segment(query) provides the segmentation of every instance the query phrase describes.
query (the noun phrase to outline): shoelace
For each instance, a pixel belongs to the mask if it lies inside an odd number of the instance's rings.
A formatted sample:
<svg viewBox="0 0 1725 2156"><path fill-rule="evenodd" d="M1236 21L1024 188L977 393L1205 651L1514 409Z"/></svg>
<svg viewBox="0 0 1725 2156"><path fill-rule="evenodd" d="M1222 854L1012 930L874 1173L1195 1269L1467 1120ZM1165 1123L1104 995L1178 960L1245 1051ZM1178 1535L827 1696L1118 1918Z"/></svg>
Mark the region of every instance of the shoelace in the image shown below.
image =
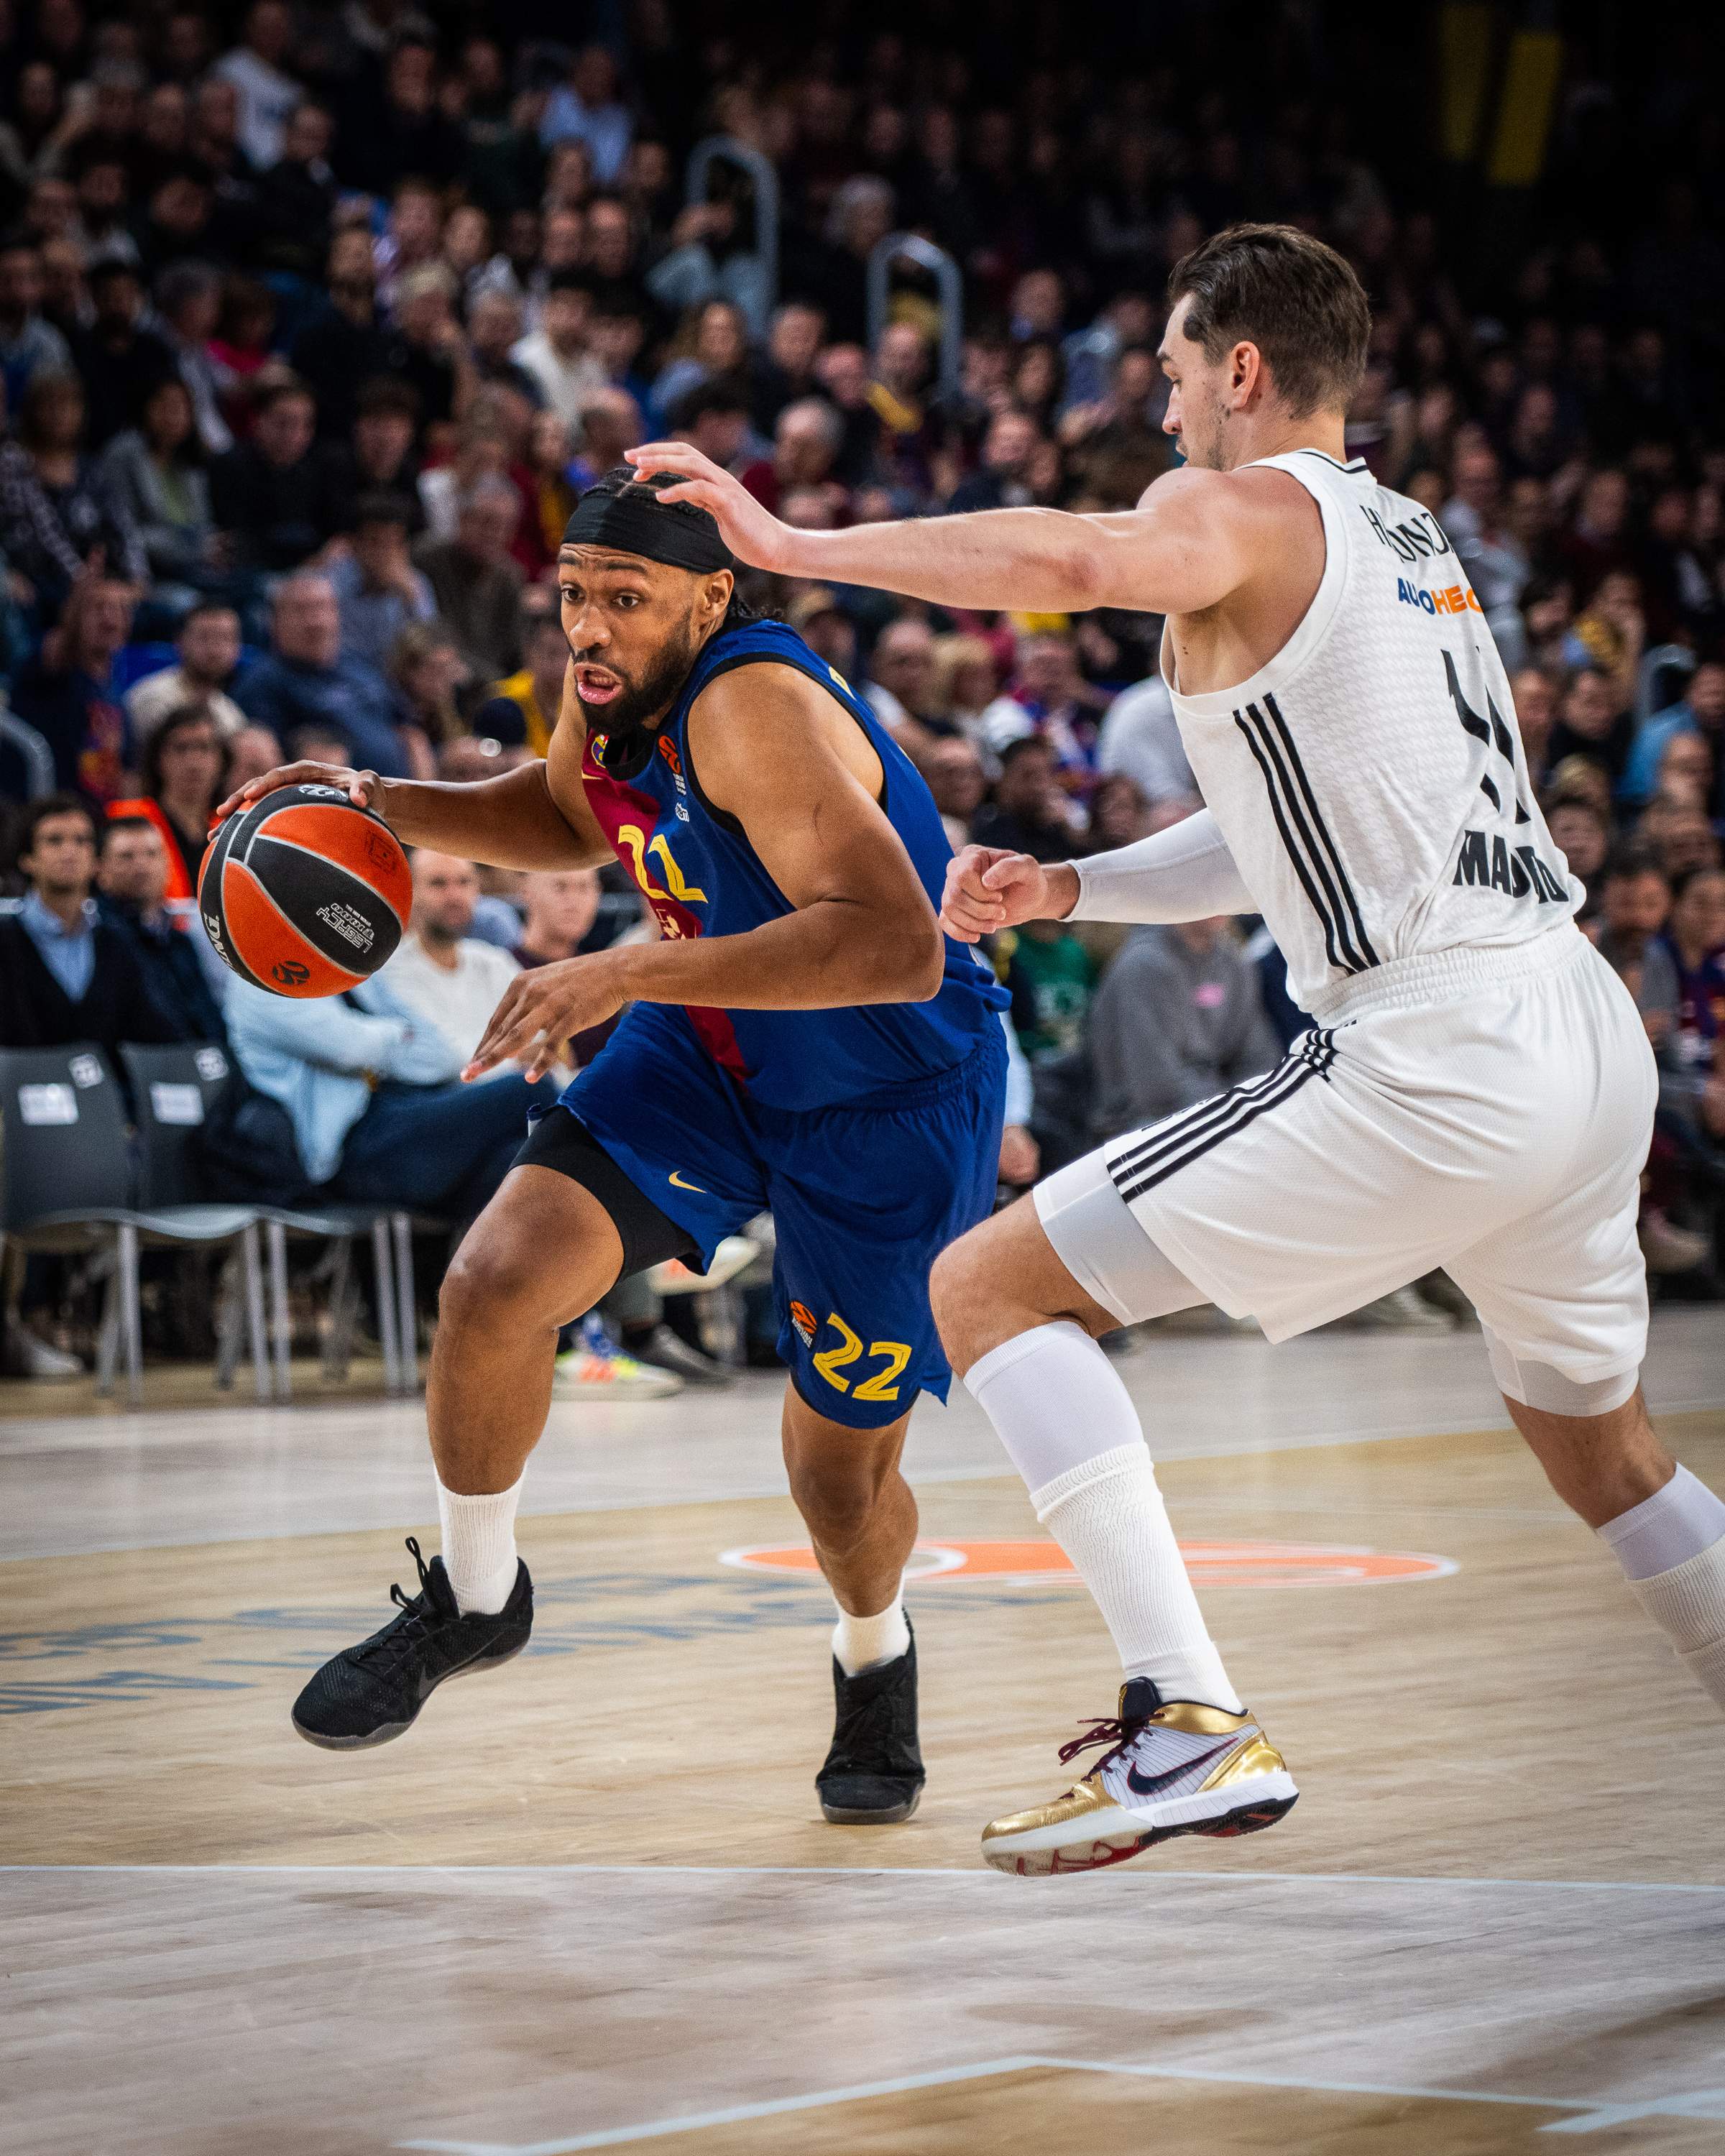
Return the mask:
<svg viewBox="0 0 1725 2156"><path fill-rule="evenodd" d="M1057 1757L1064 1765L1093 1747L1109 1747L1103 1758L1096 1762L1093 1770L1099 1769L1132 1743L1147 1724L1147 1718L1128 1721L1114 1718L1094 1719L1086 1725L1086 1733L1062 1745Z"/></svg>
<svg viewBox="0 0 1725 2156"><path fill-rule="evenodd" d="M357 1652L356 1660L379 1659L381 1666L388 1671L430 1630L429 1573L417 1538L408 1536L405 1545L413 1558L418 1573L420 1594L409 1599L398 1583L391 1583L390 1600L406 1614L404 1621L398 1620Z"/></svg>

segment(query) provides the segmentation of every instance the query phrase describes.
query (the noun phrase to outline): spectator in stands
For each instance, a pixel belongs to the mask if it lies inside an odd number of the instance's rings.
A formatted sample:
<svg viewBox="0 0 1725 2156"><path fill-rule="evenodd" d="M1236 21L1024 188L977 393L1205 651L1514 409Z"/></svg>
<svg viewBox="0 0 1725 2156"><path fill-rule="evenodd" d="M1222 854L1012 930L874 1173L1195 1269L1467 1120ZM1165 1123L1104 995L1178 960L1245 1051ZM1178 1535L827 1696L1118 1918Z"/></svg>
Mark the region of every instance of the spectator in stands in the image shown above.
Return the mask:
<svg viewBox="0 0 1725 2156"><path fill-rule="evenodd" d="M1088 1014L1087 1039L1095 1074L1093 1135L1099 1138L1150 1123L1204 1101L1271 1068L1280 1058L1281 1045L1263 1009L1257 975L1223 917L1170 927L1138 927L1131 932L1098 988Z"/></svg>
<svg viewBox="0 0 1725 2156"><path fill-rule="evenodd" d="M1615 791L1623 777L1634 732L1632 711L1618 701L1604 672L1590 666L1577 671L1562 700L1560 717L1551 736L1550 757L1554 766L1571 757L1581 757L1602 769Z"/></svg>
<svg viewBox="0 0 1725 2156"><path fill-rule="evenodd" d="M326 273L328 307L300 331L292 346L291 358L295 373L311 392L326 438L338 440L349 432L368 392L383 379L396 375L404 354L399 339L379 312L372 242L363 228L338 232L330 244ZM394 484L393 474L367 474L371 484ZM397 380L398 395L413 396L408 383Z"/></svg>
<svg viewBox="0 0 1725 2156"><path fill-rule="evenodd" d="M536 384L543 401L560 416L572 435L578 431L585 399L608 386L603 367L590 349L588 340L592 294L585 273L571 268L554 274L541 308L538 326L516 345L511 357Z"/></svg>
<svg viewBox="0 0 1725 2156"><path fill-rule="evenodd" d="M1150 805L1197 801L1198 787L1181 743L1170 695L1159 671L1119 694L1103 720L1096 746L1096 766L1101 774L1124 773L1136 780Z"/></svg>
<svg viewBox="0 0 1725 2156"><path fill-rule="evenodd" d="M64 336L42 315L43 282L41 254L25 234L14 234L0 244L0 384L3 384L5 412L20 412L31 382L39 372L63 374L71 370L71 354Z"/></svg>
<svg viewBox="0 0 1725 2156"><path fill-rule="evenodd" d="M158 828L146 815L110 814L101 834L98 880L100 917L121 932L147 996L173 1028L173 1039L187 1042L225 1040L221 1002L228 978L197 919L194 904L168 901L169 852Z"/></svg>
<svg viewBox="0 0 1725 2156"><path fill-rule="evenodd" d="M41 369L33 375L17 416L16 439L0 445L0 545L13 573L28 587L26 603L38 606L44 621L54 619L83 568L100 552L106 567L117 577L136 585L146 580L144 558L130 526L115 515L96 485L94 468L80 451L85 418L84 393L77 375Z"/></svg>
<svg viewBox="0 0 1725 2156"><path fill-rule="evenodd" d="M1060 783L1074 795L1086 796L1098 773L1098 714L1108 701L1086 683L1079 669L1076 644L1070 634L1046 632L1025 638L1020 645L1016 671L1008 691L983 712L980 726L985 744L999 756L1009 742L1034 732L1049 744Z"/></svg>
<svg viewBox="0 0 1725 2156"><path fill-rule="evenodd" d="M46 1047L88 1040L112 1057L121 1041L162 1044L177 1038L171 1021L151 1001L129 947L115 928L102 921L92 895L97 865L95 819L87 803L74 794L54 793L34 802L22 813L17 866L28 883L23 903L0 916L0 1047Z"/></svg>
<svg viewBox="0 0 1725 2156"><path fill-rule="evenodd" d="M208 599L198 602L182 616L176 643L177 664L146 675L126 692L125 706L136 742L141 748L169 713L188 705L203 708L229 742L248 725L246 716L226 690L241 656L240 624L235 610L220 600Z"/></svg>
<svg viewBox="0 0 1725 2156"><path fill-rule="evenodd" d="M781 514L786 495L795 488L819 488L831 495L836 514L848 501L847 491L831 476L844 430L835 411L823 398L809 397L787 404L779 413L774 427L773 456L751 465L742 475L743 485L773 514Z"/></svg>
<svg viewBox="0 0 1725 2156"><path fill-rule="evenodd" d="M1072 804L1059 783L1050 745L1040 735L1028 733L1009 743L1000 757L1000 772L991 801L984 804L972 822L973 842L992 848L1026 853L1044 862L1064 860L1074 852L1078 834Z"/></svg>
<svg viewBox="0 0 1725 2156"><path fill-rule="evenodd" d="M74 361L84 385L86 406L85 438L93 450L103 448L117 433L139 424L146 398L161 382L178 378L173 352L162 336L143 326L144 287L137 266L129 260L110 259L94 263L88 272L88 287L95 316L91 325L73 345Z"/></svg>
<svg viewBox="0 0 1725 2156"><path fill-rule="evenodd" d="M528 968L572 958L582 950L598 919L601 894L598 872L593 870L572 870L534 873L523 879L522 896L525 910L519 938L512 952L518 967ZM590 1055L576 1060L590 1060Z"/></svg>
<svg viewBox="0 0 1725 2156"><path fill-rule="evenodd" d="M335 593L327 577L308 569L284 578L271 595L271 652L248 671L239 685L239 700L248 717L270 730L290 755L300 754L295 739L307 729L341 742L348 763L392 777L408 776L390 686L375 670L341 653L341 619Z"/></svg>
<svg viewBox="0 0 1725 2156"><path fill-rule="evenodd" d="M936 737L950 730L937 710L935 639L926 620L906 617L892 623L879 636L869 661L870 678L861 691L878 720L913 757L926 752Z"/></svg>
<svg viewBox="0 0 1725 2156"><path fill-rule="evenodd" d="M134 530L158 599L170 604L195 596L198 588L217 578L226 564L226 547L214 527L208 476L196 435L192 395L178 373L172 373L145 386L137 424L116 434L101 458L95 478L113 520Z"/></svg>
<svg viewBox="0 0 1725 2156"><path fill-rule="evenodd" d="M567 82L551 94L540 123L540 141L548 149L565 141L578 141L588 151L593 177L601 186L612 186L623 172L634 132L631 114L619 95L616 61L607 46L593 43L581 49L573 58Z"/></svg>
<svg viewBox="0 0 1725 2156"><path fill-rule="evenodd" d="M167 849L167 896L176 901L190 898L195 892L198 874L207 844L214 803L225 797L228 760L225 740L213 716L200 705L187 705L167 714L151 732L141 756L141 793L136 800L116 805L153 822Z"/></svg>
<svg viewBox="0 0 1725 2156"><path fill-rule="evenodd" d="M340 612L341 652L381 673L387 670L397 639L408 626L433 619L437 606L426 577L413 565L408 547L413 507L408 497L395 493L375 492L362 495L355 505L350 547L334 564L329 576Z"/></svg>
<svg viewBox="0 0 1725 2156"><path fill-rule="evenodd" d="M214 74L234 88L239 98L239 139L248 161L259 171L267 170L281 157L287 121L304 95L302 87L285 69L292 57L293 22L285 0L255 0L245 15L243 40L216 62Z"/></svg>
<svg viewBox="0 0 1725 2156"><path fill-rule="evenodd" d="M425 514L419 495L420 470L414 450L419 405L417 395L405 382L386 377L367 383L358 393L348 441L326 446L322 470L336 529L352 531L361 496L382 492L401 495L409 505L410 533L416 538L425 526Z"/></svg>
<svg viewBox="0 0 1725 2156"><path fill-rule="evenodd" d="M1656 782L1664 752L1675 737L1697 735L1712 748L1716 762L1725 747L1725 663L1706 659L1695 666L1682 698L1648 718L1635 736L1624 775L1622 791L1626 799L1640 803L1658 792Z"/></svg>
<svg viewBox="0 0 1725 2156"><path fill-rule="evenodd" d="M977 747L960 735L933 741L920 758L919 767L938 808L949 843L955 852L969 842L972 823L988 792L986 771Z"/></svg>
<svg viewBox="0 0 1725 2156"><path fill-rule="evenodd" d="M536 412L529 427L526 457L511 476L521 496L521 513L511 552L526 578L535 581L554 569L563 534L578 499L578 490L570 476L572 457L569 432L554 410Z"/></svg>
<svg viewBox="0 0 1725 2156"><path fill-rule="evenodd" d="M1610 847L1610 825L1608 815L1597 803L1576 796L1561 796L1546 808L1548 827L1570 871L1590 893L1581 916L1585 920L1596 907L1599 878Z"/></svg>
<svg viewBox="0 0 1725 2156"><path fill-rule="evenodd" d="M323 547L336 530L323 465L312 454L316 410L310 390L296 378L285 376L262 392L257 401L250 437L216 461L212 470L212 506L218 529L231 537L235 567L255 573L293 571Z"/></svg>
<svg viewBox="0 0 1725 2156"><path fill-rule="evenodd" d="M398 733L413 777L428 778L446 774L434 767L438 758L465 736L459 701L471 681L471 673L449 628L435 619L404 629L392 651L388 677L393 691Z"/></svg>
<svg viewBox="0 0 1725 2156"><path fill-rule="evenodd" d="M116 686L116 662L130 634L133 604L128 586L92 568L77 575L57 625L46 635L38 656L22 669L13 685L12 701L18 716L43 736L54 760L57 784L80 791L92 802L101 805L122 795L135 752L130 723Z"/></svg>
<svg viewBox="0 0 1725 2156"><path fill-rule="evenodd" d="M470 1058L519 966L508 952L475 935L475 913L480 892L478 870L469 861L422 847L413 853L413 901L409 931L382 973L393 993L441 1031L464 1063Z"/></svg>
<svg viewBox="0 0 1725 2156"><path fill-rule="evenodd" d="M234 981L226 1007L230 1045L247 1080L287 1109L307 1178L333 1200L399 1206L465 1225L490 1201L525 1139L528 1108L552 1102L558 1089L549 1078L531 1086L518 1075L505 1075L475 1086L458 1082L463 1058L442 1031L398 998L378 975L337 998L300 1003Z"/></svg>
<svg viewBox="0 0 1725 2156"><path fill-rule="evenodd" d="M157 280L156 306L161 333L173 355L176 367L192 398L198 439L205 454L213 458L233 446L233 434L220 408L216 372L207 348L220 317L221 282L218 272L208 263L194 259L172 263Z"/></svg>
<svg viewBox="0 0 1725 2156"><path fill-rule="evenodd" d="M947 504L950 514L1026 505L1034 500L1028 475L1039 439L1037 426L1027 413L1009 407L995 413L985 439L980 469L959 484Z"/></svg>
<svg viewBox="0 0 1725 2156"><path fill-rule="evenodd" d="M547 612L528 619L524 629L524 664L520 670L495 683L489 692L490 700L506 700L519 710L522 729L520 737L534 757L547 756L561 709L565 677L570 658L570 647L556 613ZM476 725L476 732L495 731Z"/></svg>
<svg viewBox="0 0 1725 2156"><path fill-rule="evenodd" d="M455 534L448 540L423 542L416 554L417 565L429 583L440 618L455 634L473 674L483 680L511 674L519 661L522 576L510 552L521 513L521 499L514 485L500 475L476 480L460 499Z"/></svg>
<svg viewBox="0 0 1725 2156"><path fill-rule="evenodd" d="M1599 911L1594 927L1598 949L1630 990L1655 1050L1663 1050L1671 1039L1676 1019L1678 991L1676 971L1671 951L1661 936L1670 915L1672 895L1670 883L1656 860L1645 853L1625 852L1609 863L1603 880Z"/></svg>

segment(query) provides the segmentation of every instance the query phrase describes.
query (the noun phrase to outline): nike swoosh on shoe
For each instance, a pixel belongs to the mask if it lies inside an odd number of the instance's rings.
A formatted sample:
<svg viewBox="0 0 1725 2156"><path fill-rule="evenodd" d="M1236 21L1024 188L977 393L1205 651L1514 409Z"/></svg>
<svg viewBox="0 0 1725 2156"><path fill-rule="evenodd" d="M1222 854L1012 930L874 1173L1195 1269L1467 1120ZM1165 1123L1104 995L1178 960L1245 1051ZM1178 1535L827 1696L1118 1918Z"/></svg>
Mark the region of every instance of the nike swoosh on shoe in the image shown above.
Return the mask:
<svg viewBox="0 0 1725 2156"><path fill-rule="evenodd" d="M1135 1765L1129 1767L1126 1777L1127 1787L1140 1797L1153 1795L1198 1766L1217 1758L1232 1748L1238 1738L1231 1735L1227 1741L1194 1757L1159 1774L1147 1778L1142 1777Z"/></svg>

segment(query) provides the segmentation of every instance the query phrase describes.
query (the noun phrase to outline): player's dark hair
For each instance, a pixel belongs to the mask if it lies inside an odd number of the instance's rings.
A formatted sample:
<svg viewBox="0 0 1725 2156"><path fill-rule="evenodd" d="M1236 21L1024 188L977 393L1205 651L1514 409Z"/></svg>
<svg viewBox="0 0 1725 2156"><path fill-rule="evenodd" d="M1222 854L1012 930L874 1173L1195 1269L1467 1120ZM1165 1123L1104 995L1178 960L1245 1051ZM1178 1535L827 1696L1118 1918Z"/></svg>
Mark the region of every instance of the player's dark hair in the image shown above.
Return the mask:
<svg viewBox="0 0 1725 2156"><path fill-rule="evenodd" d="M1258 346L1280 395L1295 417L1347 408L1363 378L1370 332L1369 307L1363 288L1352 267L1335 249L1290 225L1240 223L1216 234L1175 264L1166 293L1169 308L1190 295L1184 333L1214 362L1231 345L1245 340Z"/></svg>

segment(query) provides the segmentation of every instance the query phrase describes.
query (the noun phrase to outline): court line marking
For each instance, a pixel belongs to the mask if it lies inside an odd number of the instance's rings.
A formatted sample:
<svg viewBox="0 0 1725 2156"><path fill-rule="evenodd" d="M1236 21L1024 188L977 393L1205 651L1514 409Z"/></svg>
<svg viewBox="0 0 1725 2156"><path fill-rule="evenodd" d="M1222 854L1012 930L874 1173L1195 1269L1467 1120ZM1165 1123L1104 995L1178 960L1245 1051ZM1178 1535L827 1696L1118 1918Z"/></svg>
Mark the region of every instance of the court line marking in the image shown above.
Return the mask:
<svg viewBox="0 0 1725 2156"><path fill-rule="evenodd" d="M1041 2055L1009 2055L993 2061L655 2121L632 2127L525 2144L419 2138L395 2143L396 2148L430 2156L582 2156L582 2153L800 2112L1037 2069L1301 2092L1480 2103L1568 2112L1570 2116L1549 2122L1540 2131L1575 2133L1597 2131L1629 2120L1659 2117L1714 2118L1725 2092L1707 2091L1623 2102L1282 2075L1208 2067L1195 2063L1183 2066L1063 2058Z"/></svg>
<svg viewBox="0 0 1725 2156"><path fill-rule="evenodd" d="M225 1874L295 1876L391 1876L419 1881L446 1876L516 1879L572 1875L845 1877L992 1880L996 1876L987 1866L784 1866L571 1863L539 1866L351 1864L62 1864L0 1863L0 1876L75 1874L167 1876ZM1178 1871L1142 1871L1131 1876L1147 1888L1192 1880L1242 1886L1261 1882L1347 1887L1527 1888L1589 1892L1725 1895L1725 1882L1604 1881L1430 1875L1307 1874L1290 1871L1182 1869Z"/></svg>

